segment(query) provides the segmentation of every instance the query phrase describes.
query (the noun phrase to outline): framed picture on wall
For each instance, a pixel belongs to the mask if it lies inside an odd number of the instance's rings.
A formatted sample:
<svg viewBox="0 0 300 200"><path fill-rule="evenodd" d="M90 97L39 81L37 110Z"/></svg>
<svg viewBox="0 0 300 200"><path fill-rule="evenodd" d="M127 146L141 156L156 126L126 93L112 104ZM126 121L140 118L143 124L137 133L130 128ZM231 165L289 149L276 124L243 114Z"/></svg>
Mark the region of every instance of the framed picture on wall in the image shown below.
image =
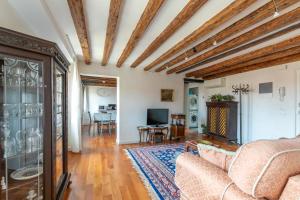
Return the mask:
<svg viewBox="0 0 300 200"><path fill-rule="evenodd" d="M174 95L172 94L174 94L174 90L172 89L161 89L161 101L164 102L173 102Z"/></svg>

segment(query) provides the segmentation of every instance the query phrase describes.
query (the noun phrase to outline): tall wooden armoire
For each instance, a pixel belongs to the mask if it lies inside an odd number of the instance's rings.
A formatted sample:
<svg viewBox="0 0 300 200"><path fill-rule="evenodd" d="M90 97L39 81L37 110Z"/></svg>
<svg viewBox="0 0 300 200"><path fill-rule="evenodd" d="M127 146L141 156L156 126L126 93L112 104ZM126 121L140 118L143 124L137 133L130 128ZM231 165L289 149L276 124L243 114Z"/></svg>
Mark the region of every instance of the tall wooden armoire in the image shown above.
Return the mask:
<svg viewBox="0 0 300 200"><path fill-rule="evenodd" d="M206 103L207 107L207 123L208 133L217 136L224 138L225 138L229 141L237 141L237 110L238 102L230 101L222 102L208 102Z"/></svg>

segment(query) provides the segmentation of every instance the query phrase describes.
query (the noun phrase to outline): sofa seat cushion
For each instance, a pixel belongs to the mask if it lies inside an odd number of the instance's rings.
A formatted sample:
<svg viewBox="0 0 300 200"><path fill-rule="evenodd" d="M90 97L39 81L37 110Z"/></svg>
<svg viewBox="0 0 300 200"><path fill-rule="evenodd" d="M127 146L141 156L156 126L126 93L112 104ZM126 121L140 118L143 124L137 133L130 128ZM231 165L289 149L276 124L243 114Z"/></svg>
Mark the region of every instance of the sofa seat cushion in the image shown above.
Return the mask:
<svg viewBox="0 0 300 200"><path fill-rule="evenodd" d="M176 165L175 182L181 192L187 199L192 200L218 200L224 189L231 181L225 172L216 166L210 163L198 156L193 155L190 153L182 153L176 160Z"/></svg>
<svg viewBox="0 0 300 200"><path fill-rule="evenodd" d="M283 192L280 197L280 200L300 200L300 175L298 175L296 176L290 177L287 184L286 185Z"/></svg>
<svg viewBox="0 0 300 200"><path fill-rule="evenodd" d="M270 140L262 140L249 143L242 146L238 151L229 168L228 175L239 188L246 193L256 198L266 198L270 200L280 199L279 198L287 182L289 177L300 173L300 138L294 138L292 139Z"/></svg>
<svg viewBox="0 0 300 200"><path fill-rule="evenodd" d="M232 183L231 179L228 177L227 173L209 162L198 156L196 156L190 153L184 153L177 157L176 164L175 182L181 192L182 199L195 200L218 200L222 199L222 195L226 195L226 187ZM237 191L233 191L231 189L227 191L231 193L226 196L230 198L232 193L244 198L241 198L241 200L253 200L253 198L237 189Z"/></svg>

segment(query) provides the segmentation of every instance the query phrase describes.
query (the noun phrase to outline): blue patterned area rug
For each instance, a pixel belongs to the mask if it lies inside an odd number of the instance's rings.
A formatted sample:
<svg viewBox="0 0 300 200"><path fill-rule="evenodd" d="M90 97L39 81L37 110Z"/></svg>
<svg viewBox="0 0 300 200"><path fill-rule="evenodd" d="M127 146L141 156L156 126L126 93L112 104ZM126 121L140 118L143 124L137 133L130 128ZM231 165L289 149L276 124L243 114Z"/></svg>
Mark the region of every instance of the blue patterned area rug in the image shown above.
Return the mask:
<svg viewBox="0 0 300 200"><path fill-rule="evenodd" d="M148 189L153 199L157 199L172 200L180 199L180 195L179 190L175 184L174 180L176 163L176 159L178 155L184 152L184 143L179 144L163 145L155 146L151 146L127 149L126 151L129 157L132 161L133 165L139 174L143 181L145 185Z"/></svg>

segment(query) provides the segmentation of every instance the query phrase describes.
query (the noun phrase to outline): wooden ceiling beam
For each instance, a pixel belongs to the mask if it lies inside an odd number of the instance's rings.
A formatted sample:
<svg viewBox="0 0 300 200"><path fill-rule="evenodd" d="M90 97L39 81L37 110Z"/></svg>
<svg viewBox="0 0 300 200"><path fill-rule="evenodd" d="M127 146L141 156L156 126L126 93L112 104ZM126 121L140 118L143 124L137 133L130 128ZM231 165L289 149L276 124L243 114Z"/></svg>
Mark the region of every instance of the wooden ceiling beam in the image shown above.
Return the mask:
<svg viewBox="0 0 300 200"><path fill-rule="evenodd" d="M83 83L83 85L89 86L93 86L108 87L117 87L117 85L116 84L112 84L100 83Z"/></svg>
<svg viewBox="0 0 300 200"><path fill-rule="evenodd" d="M116 80L102 79L82 79L81 82L86 85L90 85L93 84L93 85L97 84L106 85L104 84L109 85L116 85L117 83L117 81Z"/></svg>
<svg viewBox="0 0 300 200"><path fill-rule="evenodd" d="M84 80L81 82L85 82L88 83L86 82L91 83L103 83L112 84L116 84L116 81L98 81L88 80Z"/></svg>
<svg viewBox="0 0 300 200"><path fill-rule="evenodd" d="M116 81L116 78L101 77L87 76L81 76L81 80L105 80L112 81Z"/></svg>
<svg viewBox="0 0 300 200"><path fill-rule="evenodd" d="M81 75L81 80L84 85L91 85L106 86L115 87L117 84L117 80L116 78L102 77L85 76Z"/></svg>
<svg viewBox="0 0 300 200"><path fill-rule="evenodd" d="M77 34L82 50L83 54L83 57L86 64L90 64L91 62L91 55L89 42L88 37L88 33L85 20L85 16L83 6L82 0L68 0L68 3L69 7L72 17Z"/></svg>
<svg viewBox="0 0 300 200"><path fill-rule="evenodd" d="M215 42L219 43L232 36L236 34L269 17L274 15L274 3L271 1L239 20L215 35L204 41L191 48L178 56L167 62L154 71L159 72L164 70L168 67L173 66L183 61L187 58L191 57L204 50L213 46L214 41ZM288 0L290 1L282 0L277 0L276 2L277 8L279 12L284 9L300 1L298 0Z"/></svg>
<svg viewBox="0 0 300 200"><path fill-rule="evenodd" d="M108 63L113 47L114 43L118 25L118 20L120 15L122 4L123 6L123 0L111 0L110 3L109 15L107 25L106 36L104 50L102 61L102 66L108 65L106 64Z"/></svg>
<svg viewBox="0 0 300 200"><path fill-rule="evenodd" d="M86 84L84 85L89 85L93 84L94 85L98 84L105 85L105 84L108 85L115 85L118 83L114 82L115 83L111 82L100 82L86 81L82 81L82 83Z"/></svg>
<svg viewBox="0 0 300 200"><path fill-rule="evenodd" d="M105 81L106 82L116 82L116 80L106 79L82 79L82 81L88 81L101 82Z"/></svg>
<svg viewBox="0 0 300 200"><path fill-rule="evenodd" d="M234 65L209 73L208 73L203 76L210 76L216 74L225 73L225 72L234 70L240 68L256 64L269 61L272 60L286 57L291 55L298 54L300 53L300 46L296 46L298 47L295 47L281 51L273 53L260 57L247 61Z"/></svg>
<svg viewBox="0 0 300 200"><path fill-rule="evenodd" d="M256 2L256 0L236 0L228 6L215 16L206 22L201 26L171 48L166 52L164 53L158 58L144 68L145 72L149 70L171 57L177 53L190 45L194 42L198 40L202 37L208 34L214 30L221 25L228 21L241 12L247 8L252 4Z"/></svg>
<svg viewBox="0 0 300 200"><path fill-rule="evenodd" d="M154 17L157 13L165 0L149 0L147 5L142 14L133 32L132 33L130 38L117 63L117 67L121 67L121 66L129 56L132 52L135 47L150 24Z"/></svg>
<svg viewBox="0 0 300 200"><path fill-rule="evenodd" d="M167 74L171 74L182 70L194 65L211 57L231 49L240 45L242 45L250 41L274 31L300 20L300 7L297 8L270 21L263 24L241 35L210 50L194 58L167 71Z"/></svg>
<svg viewBox="0 0 300 200"><path fill-rule="evenodd" d="M83 81L103 81L112 82L116 82L116 80L112 79L98 78L100 79L80 79Z"/></svg>
<svg viewBox="0 0 300 200"><path fill-rule="evenodd" d="M225 73L216 74L211 76L203 77L204 80L209 80L223 77L232 75L246 72L256 70L274 66L278 65L285 64L293 62L300 61L300 54L296 54L282 58L277 59L269 61L256 64L244 67L230 71L224 72Z"/></svg>
<svg viewBox="0 0 300 200"><path fill-rule="evenodd" d="M99 81L95 80L83 80L83 82L88 82L101 83L112 83L112 84L117 82L115 81L108 81L100 80L102 81L98 80Z"/></svg>
<svg viewBox="0 0 300 200"><path fill-rule="evenodd" d="M179 73L187 71L198 67L211 62L221 59L234 54L240 52L249 48L254 47L265 42L269 41L273 39L284 35L290 32L300 29L300 23L294 25L292 25L286 28L282 29L281 30L266 36L255 40L253 41L238 47L225 52L215 56L209 58L203 61L189 67L185 69L181 70L175 73ZM191 73L187 73L186 76L189 76L190 74ZM199 70L194 71L195 72Z"/></svg>
<svg viewBox="0 0 300 200"><path fill-rule="evenodd" d="M300 36L296 36L298 37L291 38L275 44L264 47L263 48L252 51L246 54L241 55L210 66L205 68L190 72L186 74L186 77L200 77L204 76L209 73L234 65L253 59L273 53L287 49L300 45Z"/></svg>
<svg viewBox="0 0 300 200"><path fill-rule="evenodd" d="M207 1L208 0L190 0L187 4L180 12L171 22L160 34L146 49L133 63L130 67L135 68L147 58L156 50L170 37L183 25L204 5Z"/></svg>

